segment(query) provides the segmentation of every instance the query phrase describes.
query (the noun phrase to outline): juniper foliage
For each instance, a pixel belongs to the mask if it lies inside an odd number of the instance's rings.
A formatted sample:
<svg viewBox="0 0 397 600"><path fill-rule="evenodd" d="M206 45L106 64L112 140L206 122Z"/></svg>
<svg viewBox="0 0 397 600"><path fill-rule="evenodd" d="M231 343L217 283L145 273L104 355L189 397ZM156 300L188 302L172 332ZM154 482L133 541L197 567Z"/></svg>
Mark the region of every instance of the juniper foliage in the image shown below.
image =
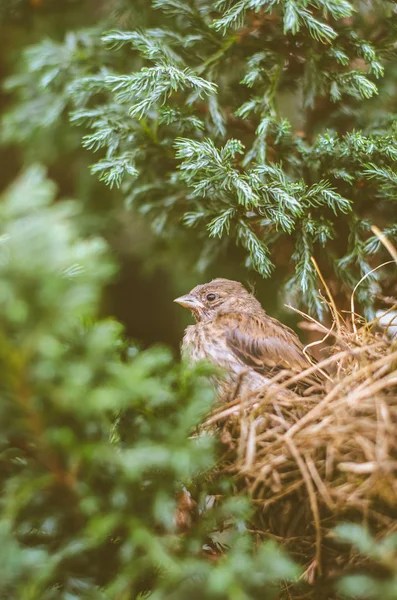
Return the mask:
<svg viewBox="0 0 397 600"><path fill-rule="evenodd" d="M26 50L21 74L8 84L20 98L7 122L5 135L8 140L31 136L35 131L53 127L69 111L72 123L86 127L82 145L98 155L91 171L108 185L119 187L130 209L144 213L158 233L172 237L182 226L195 228L195 238L187 234L186 245L197 239L197 264L204 265L236 243L244 249L246 265L268 278L276 265L290 273L287 288L295 302L301 301L320 316L323 309L317 295L318 281L310 257L314 254L327 274L349 289L374 266L372 254L380 249L369 231L372 222L384 227L388 236L395 237L396 134L393 108L388 100L395 89L396 14L393 2L330 0L185 0L154 0L150 8L118 0L100 29L109 29L101 38L97 30L69 33L64 43L47 41ZM367 277L358 290L358 300L370 307L384 273L381 269ZM290 260L278 259L279 248L287 248ZM128 26L115 28L120 21Z"/></svg>

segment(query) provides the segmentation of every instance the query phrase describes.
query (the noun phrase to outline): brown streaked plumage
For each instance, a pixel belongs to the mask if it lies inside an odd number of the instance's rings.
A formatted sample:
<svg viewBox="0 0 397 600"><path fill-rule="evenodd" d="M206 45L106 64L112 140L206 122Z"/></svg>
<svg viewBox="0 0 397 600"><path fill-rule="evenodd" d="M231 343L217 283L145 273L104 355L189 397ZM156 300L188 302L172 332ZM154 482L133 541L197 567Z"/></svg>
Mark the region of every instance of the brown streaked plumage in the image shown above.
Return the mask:
<svg viewBox="0 0 397 600"><path fill-rule="evenodd" d="M245 289L241 283L219 278L205 284L196 286L190 293L174 301L191 310L196 321L195 325L187 327L183 340L182 348L183 354L188 355L195 361L206 359L226 369L232 381L236 383L241 378L244 382L244 389L250 391L259 387L280 371L284 371L290 375L301 372L312 365L303 350L303 346L295 332L275 319L267 315L257 299ZM300 394L319 381L318 375L299 383L295 388Z"/></svg>

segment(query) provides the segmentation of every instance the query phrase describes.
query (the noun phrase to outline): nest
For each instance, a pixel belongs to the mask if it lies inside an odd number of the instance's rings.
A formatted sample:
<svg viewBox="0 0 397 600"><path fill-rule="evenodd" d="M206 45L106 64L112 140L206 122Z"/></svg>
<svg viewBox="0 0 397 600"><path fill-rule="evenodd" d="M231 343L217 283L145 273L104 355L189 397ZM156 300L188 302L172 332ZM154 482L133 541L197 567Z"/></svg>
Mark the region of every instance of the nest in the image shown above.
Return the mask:
<svg viewBox="0 0 397 600"><path fill-rule="evenodd" d="M207 425L218 427L224 451L219 470L233 475L239 490L249 495L256 509L251 528L261 538L271 537L277 539L306 568L306 580L331 577L360 559L352 553L348 554L333 539L332 530L339 521L352 521L367 525L379 536L397 529L397 340L378 328L378 320L368 324L355 318L346 323L331 305L335 322L329 330L312 320L312 327L322 330L328 339L333 336L335 343L328 350L328 357L304 372L282 381L273 378L265 387L250 395L235 398L217 408L207 421ZM317 370L327 371L328 377L322 389L305 397L299 396L290 390L296 382Z"/></svg>

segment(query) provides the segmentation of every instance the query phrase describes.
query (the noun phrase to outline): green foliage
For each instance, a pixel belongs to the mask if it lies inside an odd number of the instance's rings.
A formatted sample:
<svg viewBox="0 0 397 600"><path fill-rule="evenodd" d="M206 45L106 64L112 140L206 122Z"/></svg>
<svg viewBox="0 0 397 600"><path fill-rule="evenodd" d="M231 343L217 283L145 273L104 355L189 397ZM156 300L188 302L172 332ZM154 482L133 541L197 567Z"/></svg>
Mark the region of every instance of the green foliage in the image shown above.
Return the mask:
<svg viewBox="0 0 397 600"><path fill-rule="evenodd" d="M86 3L94 26L83 28L87 16L61 39L58 31L23 49L16 71L3 86L10 100L0 128L3 151L19 148L23 162L43 161L78 201L59 201L56 188L39 167L31 167L3 195L0 202L0 572L0 596L12 600L136 599L150 591L154 600L216 599L247 600L277 597L281 582L295 580L298 569L275 545L258 542L248 531L249 503L236 496L231 481L212 481L209 475L217 460L217 442L211 435L197 434L197 426L212 405L208 366L176 364L168 350L157 348L141 351L125 341L120 323L102 318L103 292L116 270L117 257L98 234L98 229L112 239L110 210L119 204L118 215L132 226L138 213L168 245L142 260L145 268L160 260L172 271L179 256L193 257L199 270L221 270L226 255L229 268L237 269L237 260L264 279L281 272L290 300L320 315L324 309L317 292L319 282L310 257L314 255L335 290L349 293L363 275L368 275L355 296L369 312L382 283L387 284L387 271L372 271L385 251L369 227L375 222L397 244L396 201L396 27L394 3L387 0L152 0L115 0L110 3ZM339 590L347 596L389 599L396 597L395 537L377 541L362 529L346 525L338 529L339 537L378 565L380 576L357 574L344 577ZM13 0L0 9L0 20L29 6L29 15L39 11L42 3ZM107 194L87 195L86 160ZM275 296L275 283L270 282L268 296Z"/></svg>
<svg viewBox="0 0 397 600"><path fill-rule="evenodd" d="M210 408L214 396L208 382L209 369L204 365L193 368L174 363L168 350L157 348L140 352L124 343L119 323L97 318L102 290L114 270L103 239L82 237L79 227L81 206L77 202L54 201L56 190L40 168L32 167L4 194L0 207L0 481L2 496L0 505L1 597L21 600L137 598L150 589L155 599L215 598L220 599L262 598L276 596L280 581L296 578L297 568L272 544L256 544L245 528L249 505L240 498L227 497L211 509L205 507L209 490L208 473L215 461L215 442L210 435L195 434L196 427ZM227 551L223 551L215 538L220 527L227 527ZM188 485L197 503L183 507L177 498L188 494L184 486ZM224 480L217 491L231 489Z"/></svg>
<svg viewBox="0 0 397 600"><path fill-rule="evenodd" d="M43 40L39 45L27 47L24 51L21 62L23 66L21 73L8 78L5 85L5 90L9 92L16 92L23 106L23 111L18 104L8 111L6 120L4 119L1 137L3 142L16 141L21 144L27 144L30 140L35 139L35 149L41 150L43 132L51 132L60 144L66 143L61 134L62 118L68 108L68 87L75 77L79 77L91 63L99 66L101 62L96 60L98 49L95 44L95 40L99 33L96 29L75 32L71 32L67 34L62 44L49 39Z"/></svg>
<svg viewBox="0 0 397 600"><path fill-rule="evenodd" d="M114 28L114 9L103 27L111 29L100 38L97 30L69 33L64 43L46 41L26 50L21 75L11 78L8 85L21 99L5 119L5 140L27 141L35 132L54 131L69 110L72 122L86 128L82 146L100 154L91 171L111 187L120 187L128 207L144 213L158 234L175 235L181 223L194 228L204 252L196 249L197 264L203 264L203 255L215 257L232 244L240 245L246 254L245 264L267 277L272 273L278 248L292 239L295 247L289 251L294 269L286 286L290 294L321 314L322 306L317 299L318 282L309 256L321 256L322 269L350 287L370 270L370 254L378 250L375 240L368 240L370 221L381 224L395 215L396 137L392 113L385 118L380 109L395 83L391 62L395 57L396 32L391 1L354 4L345 0L282 0L195 1L155 0L150 11L143 11L139 4L129 9L119 0L120 12L127 11L135 24L134 29ZM379 270L361 284L359 300L369 308L383 274ZM390 81L387 94L377 85L386 75ZM380 101L369 100L380 91ZM393 233L395 225L391 222L386 230ZM186 234L187 245L195 238ZM207 238L218 238L216 245Z"/></svg>
<svg viewBox="0 0 397 600"><path fill-rule="evenodd" d="M397 595L397 537L395 533L390 534L379 540L374 539L364 527L352 524L344 524L336 527L335 534L339 540L352 545L355 550L375 563L378 568L378 576L361 573L343 577L339 583L339 591L346 597L372 599L393 600Z"/></svg>

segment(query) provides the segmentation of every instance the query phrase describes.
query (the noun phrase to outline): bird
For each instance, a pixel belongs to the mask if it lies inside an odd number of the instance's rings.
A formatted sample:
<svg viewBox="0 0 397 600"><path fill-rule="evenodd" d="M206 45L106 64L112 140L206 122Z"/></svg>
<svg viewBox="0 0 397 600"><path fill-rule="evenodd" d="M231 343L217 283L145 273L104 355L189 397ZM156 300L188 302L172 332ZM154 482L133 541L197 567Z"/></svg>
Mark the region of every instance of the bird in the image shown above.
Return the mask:
<svg viewBox="0 0 397 600"><path fill-rule="evenodd" d="M237 384L239 393L255 391L278 374L278 382L283 376L288 377L300 373L313 365L316 361L306 353L300 340L294 331L266 313L257 298L239 282L217 277L208 283L197 285L187 294L177 298L173 301L190 310L196 322L186 328L182 343L182 356L194 362L202 360L206 360L222 368L226 375L219 386L219 391L231 390ZM317 372L297 382L292 389L300 395L306 395L311 388L324 384L323 374Z"/></svg>

